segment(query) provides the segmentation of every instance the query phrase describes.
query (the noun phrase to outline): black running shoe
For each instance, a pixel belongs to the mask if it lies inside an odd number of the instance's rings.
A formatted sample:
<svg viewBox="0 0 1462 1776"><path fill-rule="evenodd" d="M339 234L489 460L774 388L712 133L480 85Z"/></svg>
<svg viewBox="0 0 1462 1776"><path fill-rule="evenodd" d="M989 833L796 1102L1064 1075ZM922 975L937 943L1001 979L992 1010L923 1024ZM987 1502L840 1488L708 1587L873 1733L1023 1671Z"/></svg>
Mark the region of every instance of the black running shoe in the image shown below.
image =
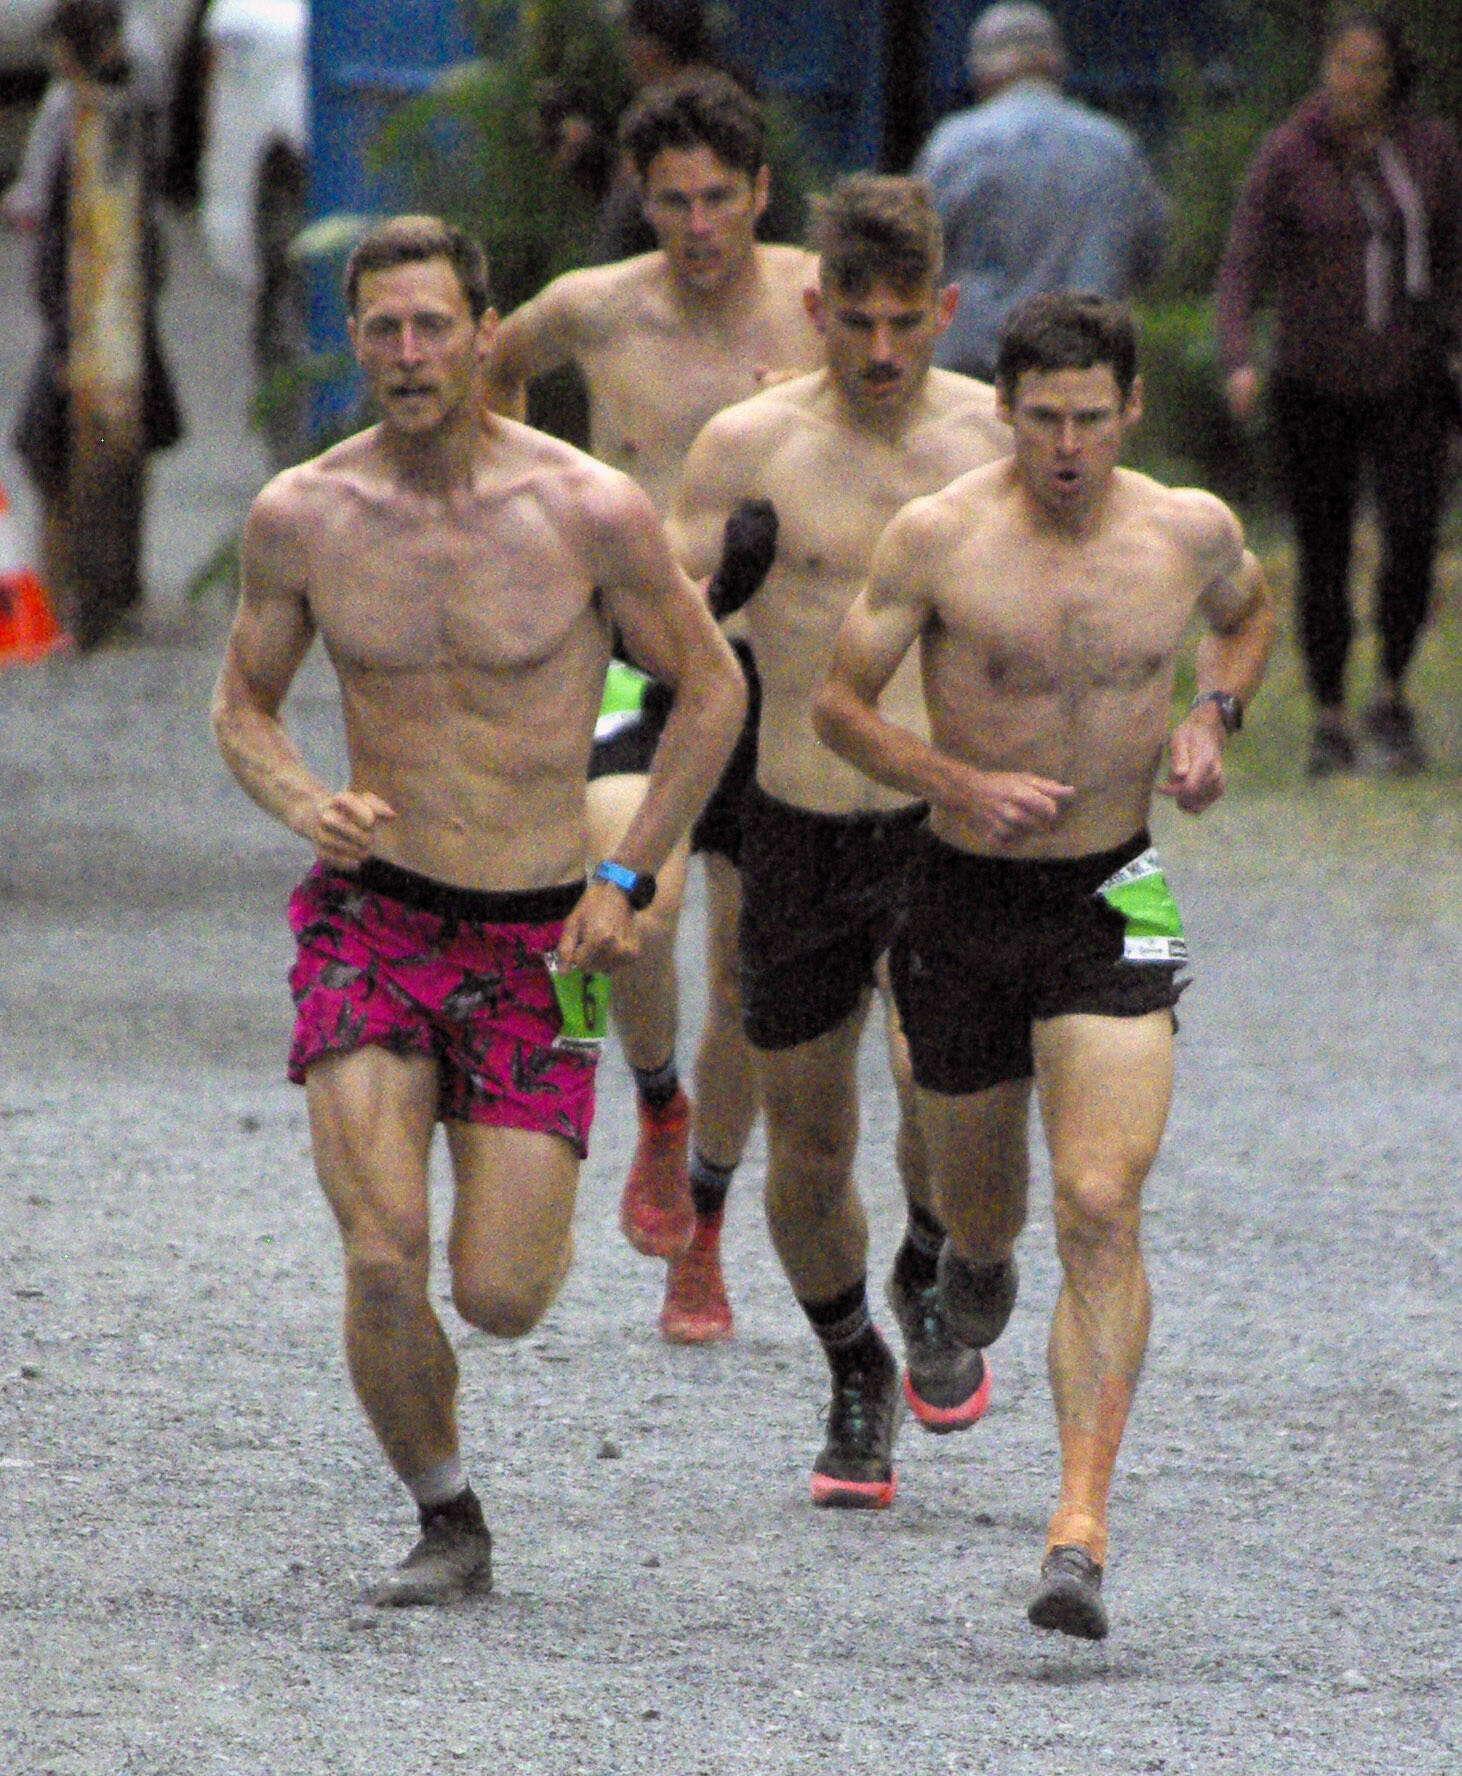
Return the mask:
<svg viewBox="0 0 1462 1776"><path fill-rule="evenodd" d="M902 1409L898 1365L880 1340L878 1364L834 1380L826 1442L815 1462L811 1485L813 1504L826 1507L877 1509L891 1505L895 1492L892 1447Z"/></svg>
<svg viewBox="0 0 1462 1776"><path fill-rule="evenodd" d="M1354 742L1344 729L1317 725L1312 735L1306 766L1306 775L1312 779L1320 779L1354 770L1357 761Z"/></svg>
<svg viewBox="0 0 1462 1776"><path fill-rule="evenodd" d="M405 1559L373 1589L369 1600L378 1607L447 1605L471 1593L491 1590L491 1537L476 1496L470 1489L458 1498L421 1512L422 1535Z"/></svg>
<svg viewBox="0 0 1462 1776"><path fill-rule="evenodd" d="M984 1415L990 1400L990 1376L983 1353L956 1340L941 1308L937 1279L919 1288L902 1277L896 1263L885 1292L904 1337L906 1360L902 1391L912 1413L926 1430L941 1435L972 1426Z"/></svg>
<svg viewBox="0 0 1462 1776"><path fill-rule="evenodd" d="M1059 1544L1048 1553L1042 1563L1040 1584L1027 1612L1032 1624L1042 1629L1058 1631L1073 1637L1095 1640L1106 1638L1108 1622L1100 1594L1103 1570L1083 1547Z"/></svg>
<svg viewBox="0 0 1462 1776"><path fill-rule="evenodd" d="M1377 764L1381 770L1393 775L1413 775L1426 769L1428 761L1418 733L1413 711L1403 702L1381 696L1374 700L1363 713L1363 727L1375 750Z"/></svg>

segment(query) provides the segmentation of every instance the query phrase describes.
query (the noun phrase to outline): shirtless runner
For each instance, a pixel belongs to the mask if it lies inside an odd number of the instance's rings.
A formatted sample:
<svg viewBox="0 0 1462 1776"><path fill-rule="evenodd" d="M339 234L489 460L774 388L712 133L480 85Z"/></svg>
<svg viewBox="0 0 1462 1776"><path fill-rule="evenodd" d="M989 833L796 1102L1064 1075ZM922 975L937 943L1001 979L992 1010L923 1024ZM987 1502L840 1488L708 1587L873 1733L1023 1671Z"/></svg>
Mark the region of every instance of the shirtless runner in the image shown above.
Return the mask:
<svg viewBox="0 0 1462 1776"><path fill-rule="evenodd" d="M753 393L768 373L806 370L822 360L802 299L816 263L801 249L757 243L754 229L769 197L764 131L757 105L731 79L704 73L651 89L626 116L621 137L643 183L645 212L661 245L655 253L562 276L508 317L498 329L489 363L490 395L497 410L522 416L529 379L571 361L588 383L593 453L634 477L664 516L671 503L685 456L707 418ZM741 791L754 768L756 675L750 654L737 647L752 690L752 719L723 782L693 832L691 846L704 855L708 901L707 1015L694 1069L694 1124L676 1065L678 1001L674 946L685 868L684 849L660 875L660 890L637 958L616 980L613 1016L638 1087L640 1136L621 1204L621 1226L638 1251L670 1259L660 1328L673 1341L702 1342L730 1336L733 1324L719 1260L719 1231L727 1194L757 1112L750 1056L741 1032L735 970ZM590 772L590 833L601 850L610 850L638 806L669 702L665 689L616 670L611 684L631 678L630 708L607 712Z"/></svg>
<svg viewBox="0 0 1462 1776"><path fill-rule="evenodd" d="M899 507L1008 449L990 386L929 367L936 342L953 313L954 289L942 287L940 226L923 187L909 180L860 175L842 182L819 210L820 281L807 298L825 346L826 367L722 412L704 431L689 456L669 533L692 576L711 566L725 519L746 500L769 501L779 521L776 565L743 611L762 679L757 780L744 805L741 979L744 1024L756 1053L768 1124L767 1211L773 1242L795 1292L826 1352L833 1378L827 1442L814 1464L812 1496L819 1505L884 1506L893 1498L892 1444L900 1403L898 1367L871 1319L866 1290L867 1224L851 1171L858 1124L856 1058L876 973L902 909L906 868L924 806L872 782L822 746L811 715L841 622L863 582L877 538ZM891 1056L902 1109L896 1155L910 1218L888 1288L907 1348L906 1397L925 1427L942 1433L975 1423L989 1398L982 1357L951 1340L936 1301L934 1265L945 1234L930 1203L923 1153L912 1123L907 1055L890 1024ZM889 689L889 705L904 722L919 720L918 684L910 666Z"/></svg>
<svg viewBox="0 0 1462 1776"><path fill-rule="evenodd" d="M1046 296L1016 311L1001 342L997 388L1014 436L1014 459L965 476L899 515L880 542L868 586L849 614L816 716L819 734L874 781L931 804L906 927L891 958L895 994L909 1042L937 1209L949 1231L939 1262L939 1294L950 1323L969 1344L988 1347L1005 1327L1016 1297L1014 1245L1027 1213L1027 1117L1034 1083L1051 1160L1057 1246L1063 1277L1048 1346L1063 1476L1030 1619L1038 1626L1093 1639L1107 1633L1100 1585L1107 1552L1107 1491L1145 1350L1151 1306L1140 1250L1140 1197L1169 1113L1178 975L1187 955L1179 918L1146 828L1153 788L1199 814L1223 792L1222 747L1259 683L1275 631L1270 596L1233 513L1205 491L1175 491L1117 465L1123 439L1142 409L1133 327L1125 311L1093 296ZM933 742L879 698L918 646ZM1188 714L1168 733L1176 661L1194 614L1207 626L1196 657L1197 695ZM1170 768L1156 784L1165 744Z"/></svg>
<svg viewBox="0 0 1462 1776"><path fill-rule="evenodd" d="M420 1508L422 1539L373 1594L377 1604L439 1603L490 1584L490 1536L461 1464L454 1406L458 1365L429 1299L428 1149L441 1119L456 1181L448 1248L454 1304L469 1323L502 1337L524 1336L550 1305L569 1266L575 1188L592 1116L600 978L634 953L634 908L715 781L743 717L744 693L734 659L694 589L674 565L652 504L624 475L507 419L481 424L481 359L494 326L481 250L438 220L413 216L380 224L355 249L346 278L351 340L382 422L269 483L244 527L241 599L215 692L214 729L226 762L248 794L316 849L318 862L291 899L297 1019L288 1072L306 1089L316 1167L345 1248L345 1342L353 1383L379 1441ZM614 626L676 694L666 737L635 820L585 888L585 768ZM317 632L340 681L351 783L332 791L299 755L279 717L286 693Z"/></svg>

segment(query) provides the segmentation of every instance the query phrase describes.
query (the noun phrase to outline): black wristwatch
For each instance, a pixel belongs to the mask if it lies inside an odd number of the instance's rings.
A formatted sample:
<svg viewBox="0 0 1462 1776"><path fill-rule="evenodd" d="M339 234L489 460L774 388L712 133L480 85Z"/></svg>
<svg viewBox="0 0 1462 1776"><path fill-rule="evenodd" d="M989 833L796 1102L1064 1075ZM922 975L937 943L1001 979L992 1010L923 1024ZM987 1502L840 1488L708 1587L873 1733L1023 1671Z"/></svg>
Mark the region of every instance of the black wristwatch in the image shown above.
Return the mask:
<svg viewBox="0 0 1462 1776"><path fill-rule="evenodd" d="M1190 714L1205 704L1211 702L1217 706L1225 733L1232 736L1243 727L1243 707L1238 697L1229 692L1217 689L1198 693L1190 706Z"/></svg>
<svg viewBox="0 0 1462 1776"><path fill-rule="evenodd" d="M655 876L647 872L638 872L607 859L600 862L592 872L592 879L609 883L624 892L632 911L642 911L651 904L658 889Z"/></svg>

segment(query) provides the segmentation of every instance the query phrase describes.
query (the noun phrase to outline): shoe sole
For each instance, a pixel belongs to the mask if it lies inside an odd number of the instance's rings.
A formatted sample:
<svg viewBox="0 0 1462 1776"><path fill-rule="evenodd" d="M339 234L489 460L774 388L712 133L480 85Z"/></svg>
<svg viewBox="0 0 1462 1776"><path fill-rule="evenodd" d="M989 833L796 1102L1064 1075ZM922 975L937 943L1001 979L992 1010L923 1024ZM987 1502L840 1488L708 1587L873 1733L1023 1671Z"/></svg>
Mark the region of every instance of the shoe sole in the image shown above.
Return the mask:
<svg viewBox="0 0 1462 1776"><path fill-rule="evenodd" d="M470 1596L489 1594L492 1589L491 1567L485 1567L460 1581L433 1589L423 1588L413 1591L406 1587L394 1587L389 1580L376 1588L368 1599L374 1607L382 1609L448 1607Z"/></svg>
<svg viewBox="0 0 1462 1776"><path fill-rule="evenodd" d="M963 1402L953 1408L940 1408L922 1399L917 1393L907 1369L903 1378L903 1392L910 1411L926 1431L936 1435L945 1435L974 1425L984 1416L990 1403L991 1391L990 1367L987 1358L979 1387Z"/></svg>
<svg viewBox="0 0 1462 1776"><path fill-rule="evenodd" d="M814 1505L823 1508L860 1509L885 1509L893 1503L896 1491L896 1480L894 1476L885 1482L857 1482L814 1473L811 1482L811 1497Z"/></svg>
<svg viewBox="0 0 1462 1776"><path fill-rule="evenodd" d="M1100 1596L1092 1588L1066 1576L1044 1582L1028 1608L1028 1620L1038 1628L1088 1640L1103 1640L1108 1634L1108 1620Z"/></svg>
<svg viewBox="0 0 1462 1776"><path fill-rule="evenodd" d="M695 1320L689 1319L668 1321L663 1315L659 1323L660 1335L665 1342L684 1345L698 1345L724 1341L733 1337L734 1327L732 1320Z"/></svg>

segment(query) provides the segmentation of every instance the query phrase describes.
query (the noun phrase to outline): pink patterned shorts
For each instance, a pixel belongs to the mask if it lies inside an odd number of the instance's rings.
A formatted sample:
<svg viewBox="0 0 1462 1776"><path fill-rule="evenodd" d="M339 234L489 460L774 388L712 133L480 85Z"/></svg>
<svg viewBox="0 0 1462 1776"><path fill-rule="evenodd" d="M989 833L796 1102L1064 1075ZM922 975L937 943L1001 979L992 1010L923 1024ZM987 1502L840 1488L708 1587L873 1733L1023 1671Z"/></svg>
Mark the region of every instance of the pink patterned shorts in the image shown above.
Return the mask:
<svg viewBox="0 0 1462 1776"><path fill-rule="evenodd" d="M289 1080L301 1085L310 1066L324 1056L376 1044L396 1054L430 1056L439 1064L438 1118L557 1134L584 1158L594 1107L595 1057L554 1046L562 1023L544 956L556 947L564 919L583 891L580 883L517 894L457 889L372 858L354 876L317 865L290 897L289 919L299 950L289 980L297 1014L288 1066Z"/></svg>

